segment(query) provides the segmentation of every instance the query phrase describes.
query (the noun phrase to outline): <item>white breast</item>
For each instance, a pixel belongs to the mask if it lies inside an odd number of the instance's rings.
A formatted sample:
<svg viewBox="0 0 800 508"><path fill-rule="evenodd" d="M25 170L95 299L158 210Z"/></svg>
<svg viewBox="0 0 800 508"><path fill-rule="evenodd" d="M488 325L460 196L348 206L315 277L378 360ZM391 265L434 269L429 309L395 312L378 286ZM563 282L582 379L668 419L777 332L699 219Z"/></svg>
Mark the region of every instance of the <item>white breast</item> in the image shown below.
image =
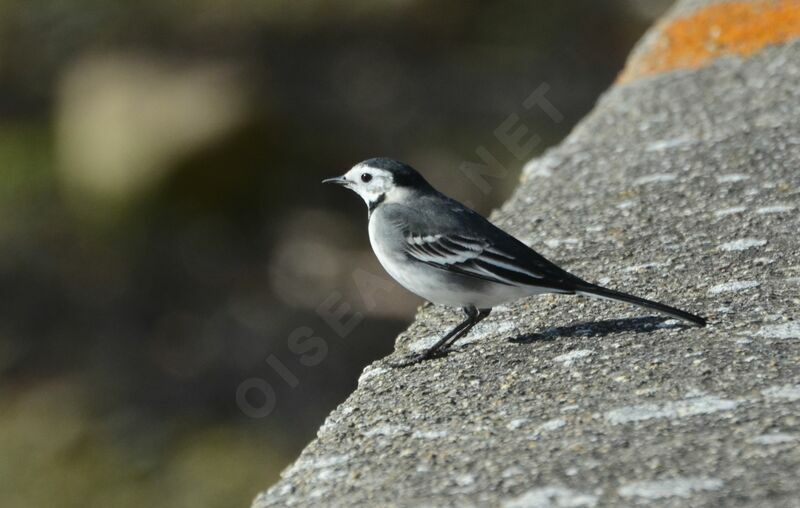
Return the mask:
<svg viewBox="0 0 800 508"><path fill-rule="evenodd" d="M428 297L424 294L426 285L424 282L426 278L424 273L415 273L419 271L406 262L401 252L391 250L391 246L383 242L376 242L376 225L381 221L374 219L369 221L369 237L372 248L382 266L393 278L407 289L424 298Z"/></svg>

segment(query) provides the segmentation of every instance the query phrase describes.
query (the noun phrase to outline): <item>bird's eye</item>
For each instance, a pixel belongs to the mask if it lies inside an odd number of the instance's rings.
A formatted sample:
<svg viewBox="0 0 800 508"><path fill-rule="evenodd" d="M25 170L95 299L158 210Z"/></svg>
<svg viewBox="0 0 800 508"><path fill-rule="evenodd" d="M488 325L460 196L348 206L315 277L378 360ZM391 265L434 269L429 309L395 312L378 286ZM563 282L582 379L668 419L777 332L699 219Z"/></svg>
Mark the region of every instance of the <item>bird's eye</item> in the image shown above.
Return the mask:
<svg viewBox="0 0 800 508"><path fill-rule="evenodd" d="M372 175L368 173L362 173L361 178L362 182L366 183L372 180Z"/></svg>

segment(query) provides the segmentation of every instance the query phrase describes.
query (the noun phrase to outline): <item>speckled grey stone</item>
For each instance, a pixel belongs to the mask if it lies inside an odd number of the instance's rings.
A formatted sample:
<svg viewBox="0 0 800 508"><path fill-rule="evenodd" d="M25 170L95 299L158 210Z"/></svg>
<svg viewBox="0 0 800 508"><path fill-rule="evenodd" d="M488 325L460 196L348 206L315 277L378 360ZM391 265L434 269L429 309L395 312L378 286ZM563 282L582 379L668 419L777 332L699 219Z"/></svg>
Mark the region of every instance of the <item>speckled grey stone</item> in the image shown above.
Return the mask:
<svg viewBox="0 0 800 508"><path fill-rule="evenodd" d="M693 329L620 304L557 296L523 300L493 313L479 330L480 340L463 341L448 356L403 369L390 369L383 360L367 368L356 391L332 414L294 465L286 469L280 482L256 499L254 506L612 506L642 504L657 506L799 506L800 430L800 42L766 49L749 59L723 58L703 70L675 72L612 88L565 142L528 165L517 193L492 219L578 275L706 315L711 325ZM400 355L425 336L439 334L461 317L452 310L426 307L396 345Z"/></svg>

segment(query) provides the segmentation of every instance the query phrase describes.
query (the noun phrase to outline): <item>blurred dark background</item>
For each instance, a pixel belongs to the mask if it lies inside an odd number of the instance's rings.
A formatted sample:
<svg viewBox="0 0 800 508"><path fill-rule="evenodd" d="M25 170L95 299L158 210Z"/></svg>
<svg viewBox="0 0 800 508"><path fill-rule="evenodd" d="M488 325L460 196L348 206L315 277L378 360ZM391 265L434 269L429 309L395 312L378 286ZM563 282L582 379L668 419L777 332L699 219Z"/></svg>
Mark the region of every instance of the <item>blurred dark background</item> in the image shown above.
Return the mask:
<svg viewBox="0 0 800 508"><path fill-rule="evenodd" d="M353 389L362 366L392 350L394 336L408 324L421 301L397 287L365 302L353 279L356 269L383 276L368 246L364 206L354 194L318 184L323 177L339 175L361 159L381 155L402 159L421 169L433 184L486 213L507 198L525 161L516 159L494 136L494 130L513 112L542 139L537 152L562 138L614 79L633 43L670 2L625 0L560 2L423 0L390 1L146 0L5 0L0 11L0 507L219 507L244 506L292 460L333 408ZM478 162L477 147L484 146L511 171L485 194L458 169L463 161ZM316 311L327 298L346 303L367 318L342 339ZM289 336L304 326L326 341L327 353L322 361L307 366L291 347ZM524 98L544 82L550 87L547 96L565 118L558 124L537 108L523 109Z"/></svg>

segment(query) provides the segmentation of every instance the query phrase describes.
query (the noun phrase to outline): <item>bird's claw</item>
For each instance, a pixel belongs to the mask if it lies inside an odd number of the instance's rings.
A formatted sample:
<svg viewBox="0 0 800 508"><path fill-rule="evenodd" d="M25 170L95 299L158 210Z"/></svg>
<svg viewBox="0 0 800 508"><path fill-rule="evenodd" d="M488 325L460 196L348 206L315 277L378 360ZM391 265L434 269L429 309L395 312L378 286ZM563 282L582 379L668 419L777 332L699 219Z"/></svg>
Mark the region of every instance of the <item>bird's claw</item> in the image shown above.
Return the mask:
<svg viewBox="0 0 800 508"><path fill-rule="evenodd" d="M396 361L389 361L388 365L394 368L401 368L417 364L429 359L446 356L446 352L442 351L426 351L421 353L413 353L402 357Z"/></svg>
<svg viewBox="0 0 800 508"><path fill-rule="evenodd" d="M389 361L388 365L394 368L400 368L410 366L424 361L428 357L422 353L414 353L412 354L406 355L395 361Z"/></svg>

